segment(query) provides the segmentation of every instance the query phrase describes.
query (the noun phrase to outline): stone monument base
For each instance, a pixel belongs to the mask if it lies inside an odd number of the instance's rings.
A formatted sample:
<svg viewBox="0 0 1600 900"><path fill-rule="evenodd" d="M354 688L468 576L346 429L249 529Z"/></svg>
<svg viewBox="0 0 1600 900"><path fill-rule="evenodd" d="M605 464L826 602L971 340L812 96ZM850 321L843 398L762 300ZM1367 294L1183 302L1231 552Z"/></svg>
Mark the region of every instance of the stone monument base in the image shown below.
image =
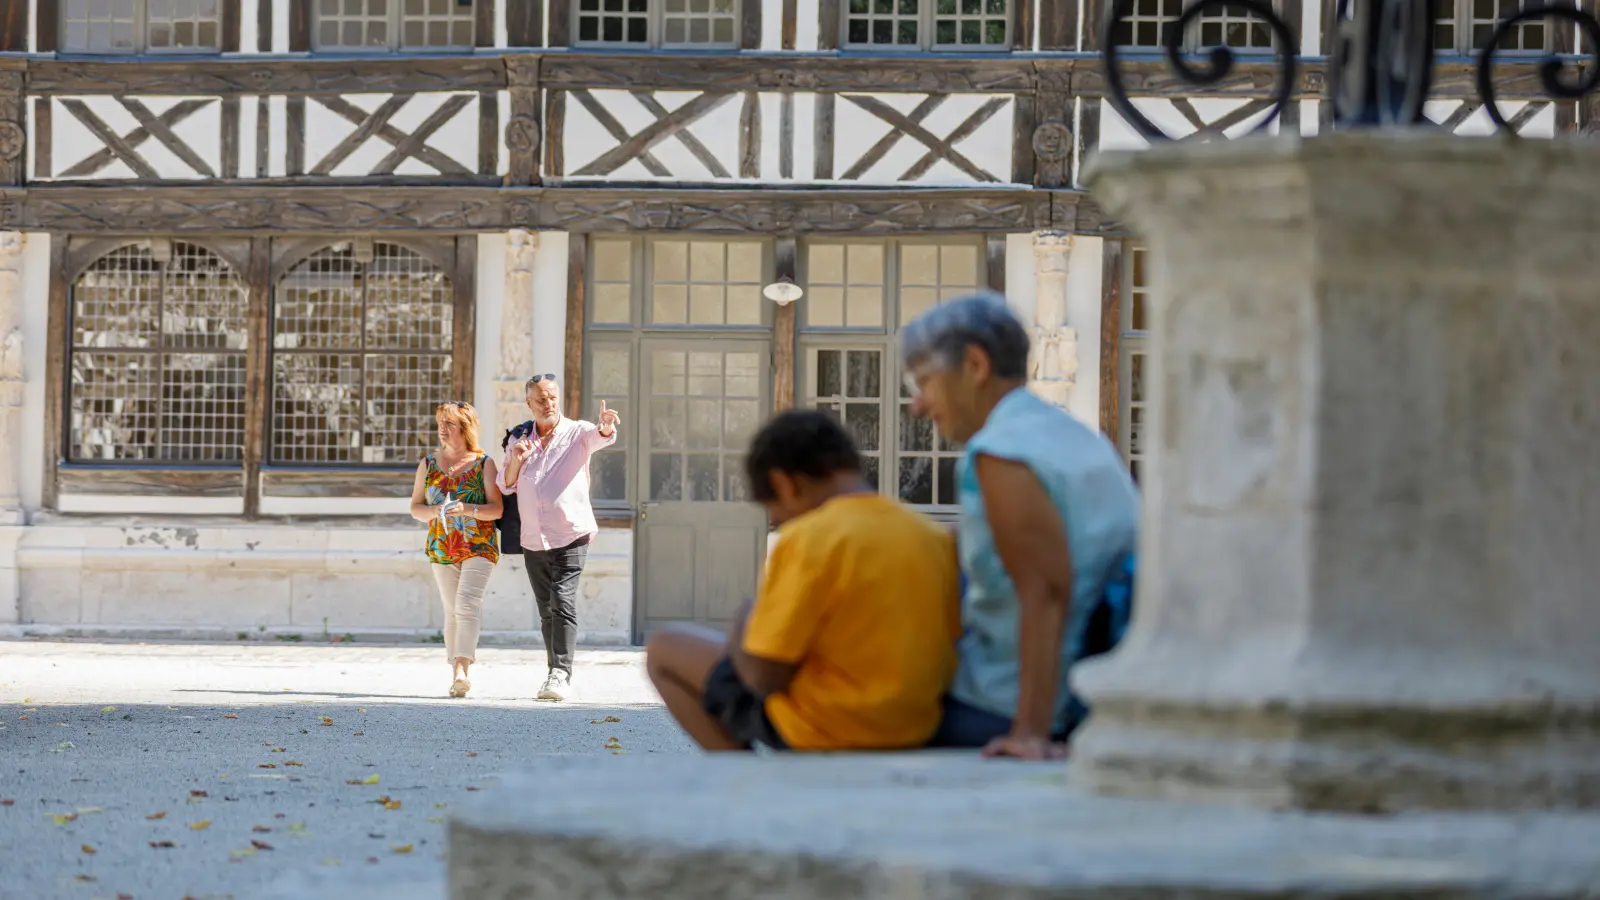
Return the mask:
<svg viewBox="0 0 1600 900"><path fill-rule="evenodd" d="M550 759L504 779L498 790L480 798L449 825L448 884L452 900L635 900L838 900L870 898L961 900L1251 898L1592 898L1600 886L1600 814L1407 814L1381 817L1283 812L1089 796L1068 785L1065 764L983 761L969 754L911 755Z"/></svg>

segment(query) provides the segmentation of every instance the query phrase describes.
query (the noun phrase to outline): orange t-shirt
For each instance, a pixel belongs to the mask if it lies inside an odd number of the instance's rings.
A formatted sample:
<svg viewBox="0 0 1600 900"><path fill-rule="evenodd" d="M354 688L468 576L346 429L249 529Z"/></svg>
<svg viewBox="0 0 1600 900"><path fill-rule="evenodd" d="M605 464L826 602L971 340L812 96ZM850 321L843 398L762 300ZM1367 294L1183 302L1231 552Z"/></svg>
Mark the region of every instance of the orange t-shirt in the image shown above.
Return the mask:
<svg viewBox="0 0 1600 900"><path fill-rule="evenodd" d="M893 501L873 493L836 496L814 511L786 523L771 554L763 582L745 629L744 648L750 655L799 666L787 690L768 697L764 709L786 744L797 750L889 749L920 746L930 738L940 721L942 697L955 673L960 626L958 566L952 534Z"/></svg>

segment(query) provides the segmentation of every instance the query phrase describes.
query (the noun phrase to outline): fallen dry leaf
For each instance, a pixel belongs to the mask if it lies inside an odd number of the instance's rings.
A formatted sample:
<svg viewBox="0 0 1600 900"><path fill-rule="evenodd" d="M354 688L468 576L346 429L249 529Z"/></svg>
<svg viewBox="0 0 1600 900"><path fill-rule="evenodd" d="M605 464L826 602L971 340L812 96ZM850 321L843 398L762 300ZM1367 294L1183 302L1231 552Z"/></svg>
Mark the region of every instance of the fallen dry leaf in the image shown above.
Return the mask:
<svg viewBox="0 0 1600 900"><path fill-rule="evenodd" d="M148 820L157 820L162 819L167 815L167 811L162 811L148 815L144 818Z"/></svg>
<svg viewBox="0 0 1600 900"><path fill-rule="evenodd" d="M65 814L52 814L51 817L53 822L58 825L65 825L78 819L78 813L67 813Z"/></svg>
<svg viewBox="0 0 1600 900"><path fill-rule="evenodd" d="M102 708L101 712L115 712L117 707L112 706L107 706Z"/></svg>
<svg viewBox="0 0 1600 900"><path fill-rule="evenodd" d="M238 715L234 714L227 714L222 717L225 719L239 719Z"/></svg>
<svg viewBox="0 0 1600 900"><path fill-rule="evenodd" d="M473 757L477 757L479 754L476 752L466 752L466 756L470 758Z"/></svg>
<svg viewBox="0 0 1600 900"><path fill-rule="evenodd" d="M354 732L352 736L364 736L364 730L360 731Z"/></svg>
<svg viewBox="0 0 1600 900"><path fill-rule="evenodd" d="M399 810L402 806L402 802L398 800L390 800L383 803L383 808L387 810Z"/></svg>
<svg viewBox="0 0 1600 900"><path fill-rule="evenodd" d="M33 702L32 698L25 698L20 702L23 704L28 704Z"/></svg>
<svg viewBox="0 0 1600 900"><path fill-rule="evenodd" d="M368 857L366 860L367 863L372 864L377 864L380 860L376 857Z"/></svg>
<svg viewBox="0 0 1600 900"><path fill-rule="evenodd" d="M367 712L365 708L359 708L358 707L357 712L363 713Z"/></svg>
<svg viewBox="0 0 1600 900"><path fill-rule="evenodd" d="M447 808L447 804L442 802L434 804L433 808L438 810L442 810Z"/></svg>
<svg viewBox="0 0 1600 900"><path fill-rule="evenodd" d="M445 821L445 817L429 817L425 820L430 823L441 823Z"/></svg>
<svg viewBox="0 0 1600 900"><path fill-rule="evenodd" d="M291 836L300 837L309 836L310 832L307 831L303 823L294 823L289 826L289 832Z"/></svg>
<svg viewBox="0 0 1600 900"><path fill-rule="evenodd" d="M158 849L167 848L173 848L176 846L174 842L169 840L162 841L155 841L149 842L149 847Z"/></svg>
<svg viewBox="0 0 1600 900"><path fill-rule="evenodd" d="M276 769L278 765L270 763L261 763L257 764L257 768L268 769Z"/></svg>
<svg viewBox="0 0 1600 900"><path fill-rule="evenodd" d="M104 810L99 807L81 807L76 810L79 814L94 814L103 812Z"/></svg>
<svg viewBox="0 0 1600 900"><path fill-rule="evenodd" d="M0 799L0 807L8 807L14 805L15 801L14 799Z"/></svg>
<svg viewBox="0 0 1600 900"><path fill-rule="evenodd" d="M79 874L75 876L75 880L81 883L94 883L97 879L93 876L85 874Z"/></svg>
<svg viewBox="0 0 1600 900"><path fill-rule="evenodd" d="M361 780L361 784L370 785L375 785L380 783L380 776L378 773L374 773Z"/></svg>
<svg viewBox="0 0 1600 900"><path fill-rule="evenodd" d="M274 814L274 819L283 819L287 817L287 815L283 813L278 813Z"/></svg>
<svg viewBox="0 0 1600 900"><path fill-rule="evenodd" d="M320 719L320 724L324 726L331 726L335 723L332 718L328 716L321 716Z"/></svg>
<svg viewBox="0 0 1600 900"><path fill-rule="evenodd" d="M192 790L189 792L191 797L204 798L208 798L208 793L203 790Z"/></svg>
<svg viewBox="0 0 1600 900"><path fill-rule="evenodd" d="M305 765L303 763L298 761L292 760L288 760L283 764L287 767L302 767Z"/></svg>
<svg viewBox="0 0 1600 900"><path fill-rule="evenodd" d="M471 792L475 792L480 790L480 788L473 786L467 786L464 790Z"/></svg>
<svg viewBox="0 0 1600 900"><path fill-rule="evenodd" d="M230 855L231 861L237 861L241 858L254 855L258 852L255 848L249 848L235 849L230 851Z"/></svg>
<svg viewBox="0 0 1600 900"><path fill-rule="evenodd" d="M261 840L252 839L251 844L254 849L268 851L274 850L273 846Z"/></svg>
<svg viewBox="0 0 1600 900"><path fill-rule="evenodd" d="M396 854L410 854L413 850L413 844L405 844L402 845L391 847L392 852Z"/></svg>
<svg viewBox="0 0 1600 900"><path fill-rule="evenodd" d="M94 855L97 851L95 847L89 844L84 844L80 846L81 852L87 855Z"/></svg>
<svg viewBox="0 0 1600 900"><path fill-rule="evenodd" d="M201 831L209 828L211 824L211 820L202 820L190 824L189 826L191 830Z"/></svg>
<svg viewBox="0 0 1600 900"><path fill-rule="evenodd" d="M26 715L21 715L20 717L19 715L19 720L28 720L30 716Z"/></svg>
<svg viewBox="0 0 1600 900"><path fill-rule="evenodd" d="M335 866L340 865L340 859L331 857L323 859L320 865L327 866Z"/></svg>
<svg viewBox="0 0 1600 900"><path fill-rule="evenodd" d="M269 752L278 753L282 753L286 752L286 747L276 747Z"/></svg>
<svg viewBox="0 0 1600 900"><path fill-rule="evenodd" d="M121 893L116 894L116 900L134 900L132 895Z"/></svg>
<svg viewBox="0 0 1600 900"><path fill-rule="evenodd" d="M251 828L254 833L269 833L273 830L270 826L256 825Z"/></svg>

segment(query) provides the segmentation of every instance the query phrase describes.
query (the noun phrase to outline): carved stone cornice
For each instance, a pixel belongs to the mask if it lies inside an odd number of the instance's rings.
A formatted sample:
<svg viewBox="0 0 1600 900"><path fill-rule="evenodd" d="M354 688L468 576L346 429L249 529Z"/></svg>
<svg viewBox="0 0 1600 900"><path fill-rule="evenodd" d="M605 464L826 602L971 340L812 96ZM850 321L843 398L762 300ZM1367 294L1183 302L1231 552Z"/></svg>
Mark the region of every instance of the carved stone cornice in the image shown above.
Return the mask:
<svg viewBox="0 0 1600 900"><path fill-rule="evenodd" d="M106 188L57 183L0 191L0 229L86 234L344 233L349 231L478 232L520 229L589 232L653 231L775 235L828 234L874 235L955 232L1024 232L1045 229L1080 231L1100 218L1096 209L1080 191L991 188L915 188L786 190L665 186L658 188L564 186L560 187L394 186L345 185L273 187L228 183Z"/></svg>

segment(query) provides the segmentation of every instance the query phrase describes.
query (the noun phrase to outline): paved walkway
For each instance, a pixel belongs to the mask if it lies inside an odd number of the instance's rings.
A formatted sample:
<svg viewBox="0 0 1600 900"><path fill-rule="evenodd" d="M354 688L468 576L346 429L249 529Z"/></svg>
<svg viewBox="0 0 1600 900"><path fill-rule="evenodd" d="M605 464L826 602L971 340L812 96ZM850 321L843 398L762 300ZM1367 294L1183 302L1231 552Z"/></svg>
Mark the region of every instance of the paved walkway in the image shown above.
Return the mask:
<svg viewBox="0 0 1600 900"><path fill-rule="evenodd" d="M559 704L531 700L545 673L542 649L484 648L473 671L474 695L462 702L444 698L450 672L440 646L160 644L22 640L0 644L0 898L244 898L287 873L320 867L392 867L432 876L441 867L443 817L473 789L491 787L498 772L536 755L595 755L692 752L690 744L659 705L636 651L580 651L572 700Z"/></svg>

